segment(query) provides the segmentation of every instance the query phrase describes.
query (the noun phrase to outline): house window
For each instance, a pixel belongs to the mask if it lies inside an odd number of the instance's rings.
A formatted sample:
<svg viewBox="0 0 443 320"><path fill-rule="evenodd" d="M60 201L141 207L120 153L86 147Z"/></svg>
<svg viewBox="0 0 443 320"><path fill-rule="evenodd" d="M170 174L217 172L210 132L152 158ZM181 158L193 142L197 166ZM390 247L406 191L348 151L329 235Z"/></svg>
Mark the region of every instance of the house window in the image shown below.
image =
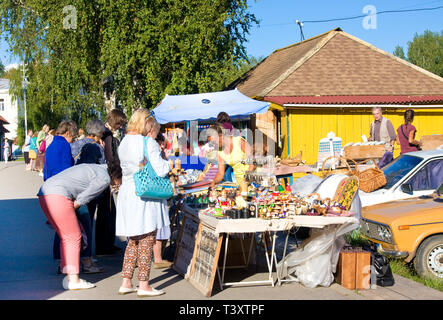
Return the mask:
<svg viewBox="0 0 443 320"><path fill-rule="evenodd" d="M4 111L4 99L0 99L0 111Z"/></svg>

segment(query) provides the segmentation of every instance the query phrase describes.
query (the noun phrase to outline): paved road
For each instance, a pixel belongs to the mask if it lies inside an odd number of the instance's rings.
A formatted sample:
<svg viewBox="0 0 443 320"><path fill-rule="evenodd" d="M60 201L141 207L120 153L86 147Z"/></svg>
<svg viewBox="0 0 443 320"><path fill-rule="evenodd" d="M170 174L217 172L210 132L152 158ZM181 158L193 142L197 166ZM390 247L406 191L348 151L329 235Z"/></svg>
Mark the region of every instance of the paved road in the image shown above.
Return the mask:
<svg viewBox="0 0 443 320"><path fill-rule="evenodd" d="M44 224L46 220L39 206L36 194L42 182L42 178L37 173L25 171L23 162L14 162L6 164L0 162L0 239L1 243L0 252L0 299L108 299L122 300L137 299L135 294L119 296L117 292L121 279L119 274L122 261L122 254L99 258L99 263L105 267L105 273L97 275L82 275L82 277L97 284L96 288L83 291L66 291L62 289L62 276L56 274L57 265L52 259L52 251L53 231ZM284 284L280 287L261 286L233 287L220 291L216 282L213 296L209 299L238 300L250 299L257 300L319 299L324 300L383 300L387 299L400 300L419 299L432 300L436 299L443 300L443 293L429 288L399 276L395 276L396 284L392 287L355 292L334 284L327 288L321 287L310 289L294 283ZM188 300L207 299L178 274L172 270L153 270L151 274L151 284L155 287L167 291L165 295L151 299ZM232 270L230 276L258 280L266 279L266 274L262 272L256 274L251 271L247 274Z"/></svg>

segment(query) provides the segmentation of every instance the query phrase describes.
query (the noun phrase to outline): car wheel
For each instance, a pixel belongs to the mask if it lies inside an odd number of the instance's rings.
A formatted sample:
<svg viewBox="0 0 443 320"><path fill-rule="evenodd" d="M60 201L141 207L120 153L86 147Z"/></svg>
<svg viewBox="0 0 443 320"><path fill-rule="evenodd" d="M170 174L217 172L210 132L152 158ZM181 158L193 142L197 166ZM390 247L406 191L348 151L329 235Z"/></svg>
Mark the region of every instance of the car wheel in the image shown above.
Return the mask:
<svg viewBox="0 0 443 320"><path fill-rule="evenodd" d="M433 236L425 240L420 246L417 252L415 259L414 265L417 272L420 276L427 277L431 277L443 279L443 235L436 235L438 236Z"/></svg>

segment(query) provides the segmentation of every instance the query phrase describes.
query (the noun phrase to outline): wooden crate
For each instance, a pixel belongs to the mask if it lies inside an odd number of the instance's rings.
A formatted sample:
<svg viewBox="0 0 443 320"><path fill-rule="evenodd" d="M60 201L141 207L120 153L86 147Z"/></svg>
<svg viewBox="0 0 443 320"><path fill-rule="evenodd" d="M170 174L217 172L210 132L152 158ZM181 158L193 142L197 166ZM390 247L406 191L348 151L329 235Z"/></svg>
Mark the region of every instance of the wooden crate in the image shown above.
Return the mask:
<svg viewBox="0 0 443 320"><path fill-rule="evenodd" d="M355 288L356 277L355 279L356 272L356 256L355 252L349 251L343 251L343 249L340 253L337 269L336 280L339 284L348 289L352 290L356 289Z"/></svg>
<svg viewBox="0 0 443 320"><path fill-rule="evenodd" d="M436 134L434 135L426 135L422 136L420 140L423 144L421 148L423 149L421 150L433 150L437 148L442 145L443 145L443 134Z"/></svg>
<svg viewBox="0 0 443 320"><path fill-rule="evenodd" d="M370 252L362 250L361 248L345 248L340 253L336 275L336 281L345 288L352 290L356 289L363 290L370 288Z"/></svg>
<svg viewBox="0 0 443 320"><path fill-rule="evenodd" d="M348 146L344 148L344 157L350 159L360 159L379 158L383 157L384 153L386 152L385 147L384 145L368 145L364 146Z"/></svg>
<svg viewBox="0 0 443 320"><path fill-rule="evenodd" d="M363 290L370 289L370 271L371 257L370 252L366 251L357 251L356 254L356 283L355 285L356 289Z"/></svg>

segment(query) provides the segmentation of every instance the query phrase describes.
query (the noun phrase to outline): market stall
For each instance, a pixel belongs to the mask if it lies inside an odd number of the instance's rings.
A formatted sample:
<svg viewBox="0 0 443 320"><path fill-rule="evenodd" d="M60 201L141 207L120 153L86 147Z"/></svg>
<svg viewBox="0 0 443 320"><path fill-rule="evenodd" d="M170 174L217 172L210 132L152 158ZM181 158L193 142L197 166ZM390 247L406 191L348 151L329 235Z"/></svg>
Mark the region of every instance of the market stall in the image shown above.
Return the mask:
<svg viewBox="0 0 443 320"><path fill-rule="evenodd" d="M312 193L306 196L294 195L289 186L273 185L265 187L251 183L248 194L245 198L240 195L237 187L230 185L219 185L213 190L200 191L197 196L195 194L185 200L182 209L184 216L174 261L174 269L181 274L206 296L210 296L216 275L222 291L226 286L241 285L274 285L277 280L279 284L291 280L283 279L286 275L281 264L275 278L273 274L278 262L275 250L277 232L286 232L285 247L281 261L286 261L286 253L289 231L295 227L305 227L322 229L328 226L340 231L340 227L345 226L352 230L358 226L359 221L350 210L352 202L358 188L357 178L343 175L336 175L328 180L328 184L318 189L319 193ZM226 260L229 255L229 244L233 234L250 241L241 241L244 264L237 266L243 268L249 265L255 234L259 234L261 239L259 247L263 244L269 278L257 281L225 282ZM270 185L265 176L264 185ZM224 258L219 261L221 254Z"/></svg>
<svg viewBox="0 0 443 320"><path fill-rule="evenodd" d="M208 161L201 172L185 171L178 157L170 161L176 197L180 202L173 219L178 231L173 269L182 275L195 287L206 296L211 296L214 282L217 276L221 288L234 285L262 284L274 286L276 279L280 284L283 280L283 269L277 272L277 278L274 277L274 270L278 262L275 250L277 232L286 232L285 248L283 258L285 260L289 231L295 227L305 227L322 229L326 226L357 225L351 205L358 190L358 178L342 175L328 181L329 185L318 191L307 194L301 194L291 189L291 185L281 178L289 178L292 184L292 173L310 173L314 168L305 165L301 159L280 159L272 155L246 153L240 146L240 140L236 139L237 147L218 151L218 162ZM269 104L248 98L236 90L223 92L182 96L167 96L154 111L157 120L162 123L208 119L215 119L218 113L222 111L227 112L229 116L244 116L267 111ZM263 246L268 272L268 279L250 282L225 282L226 269L249 266L251 254L258 254L256 249ZM226 150L240 154L233 163L234 182L218 182L224 171L219 171L221 155ZM234 240L240 244L242 261L236 265L226 265L234 252L231 244ZM220 133L219 139L225 139L225 135ZM256 241L256 235L260 236L260 242Z"/></svg>

